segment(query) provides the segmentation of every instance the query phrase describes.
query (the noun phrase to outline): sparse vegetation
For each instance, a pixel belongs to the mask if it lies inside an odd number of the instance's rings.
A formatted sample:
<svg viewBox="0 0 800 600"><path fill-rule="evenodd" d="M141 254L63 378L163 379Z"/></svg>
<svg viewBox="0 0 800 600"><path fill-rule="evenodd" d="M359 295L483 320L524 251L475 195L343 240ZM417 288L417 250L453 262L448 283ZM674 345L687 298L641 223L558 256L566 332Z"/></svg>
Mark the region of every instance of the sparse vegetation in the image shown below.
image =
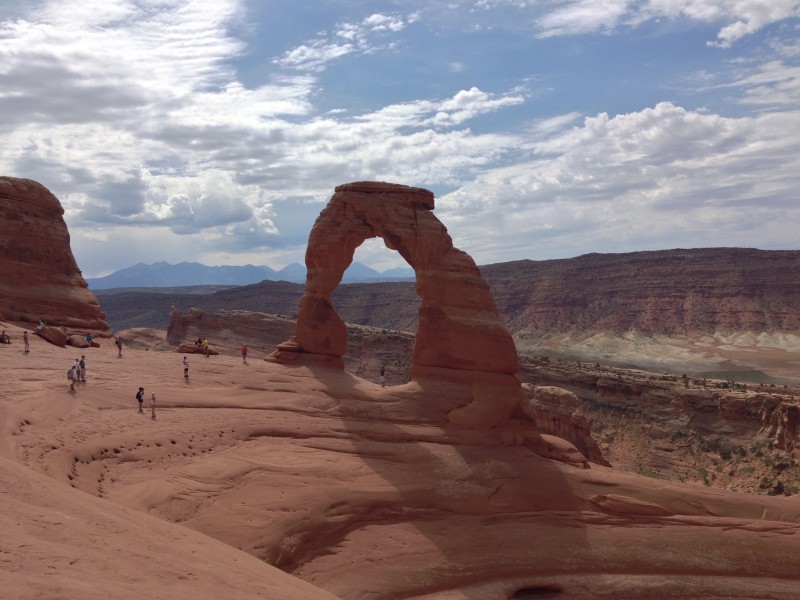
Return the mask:
<svg viewBox="0 0 800 600"><path fill-rule="evenodd" d="M653 478L657 478L659 477L658 473L649 467L645 466L641 466L639 470L639 474L640 474L647 477Z"/></svg>
<svg viewBox="0 0 800 600"><path fill-rule="evenodd" d="M697 472L699 477L701 478L706 486L710 486L710 482L708 478L709 474L708 470L703 467L700 467Z"/></svg>
<svg viewBox="0 0 800 600"><path fill-rule="evenodd" d="M702 481L705 485L743 492L760 494L775 493L776 487L762 488L758 486L763 476L769 476L771 484L779 474L783 487L781 493L790 493L790 485L800 486L800 470L785 452L773 448L771 439L761 438L743 442L739 438L722 433L709 433L707 429L694 429L688 420L681 427L671 413L663 412L667 400L684 415L690 413L718 417L719 401L728 393L752 393L758 385L749 386L735 381L694 378L688 373L655 373L582 362L583 371L604 372L630 387L589 388L586 394L575 391L581 399L595 439L599 443L604 454L617 469L636 472L646 477L679 481ZM759 392L770 397L769 403L774 406L797 399L797 389L790 386L791 394L781 388L768 389L766 381ZM731 419L751 420L765 398L756 398L741 405L748 413ZM754 435L757 424L752 422L744 427L736 426L738 435ZM657 462L658 469L648 466L655 451L668 462ZM688 387L702 392L681 398L679 391ZM697 421L699 427L716 426L704 418ZM564 363L569 372L574 374L578 363ZM741 410L732 404L730 410Z"/></svg>

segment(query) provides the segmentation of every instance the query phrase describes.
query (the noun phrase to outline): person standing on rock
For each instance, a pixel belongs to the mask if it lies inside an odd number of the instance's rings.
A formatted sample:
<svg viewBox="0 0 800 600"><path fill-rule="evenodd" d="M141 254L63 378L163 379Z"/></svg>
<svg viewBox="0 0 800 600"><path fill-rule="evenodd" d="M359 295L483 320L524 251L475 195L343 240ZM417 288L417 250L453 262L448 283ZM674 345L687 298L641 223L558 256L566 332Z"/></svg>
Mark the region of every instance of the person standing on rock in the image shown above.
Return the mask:
<svg viewBox="0 0 800 600"><path fill-rule="evenodd" d="M151 407L151 419L156 419L156 397L155 393L151 393L150 403Z"/></svg>
<svg viewBox="0 0 800 600"><path fill-rule="evenodd" d="M84 383L86 382L85 376L86 372L86 362L85 355L82 355L80 361L79 360L80 372L80 381Z"/></svg>
<svg viewBox="0 0 800 600"><path fill-rule="evenodd" d="M186 356L184 356L183 359L183 368L184 378L188 380L189 376L189 364Z"/></svg>
<svg viewBox="0 0 800 600"><path fill-rule="evenodd" d="M143 413L144 390L144 388L143 387L139 387L136 395L136 399L139 407L138 410L139 413Z"/></svg>
<svg viewBox="0 0 800 600"><path fill-rule="evenodd" d="M29 347L29 341L28 332L26 329L23 334L24 349L24 353L28 353L30 352Z"/></svg>
<svg viewBox="0 0 800 600"><path fill-rule="evenodd" d="M380 369L380 383L381 387L385 387L385 367L383 364Z"/></svg>
<svg viewBox="0 0 800 600"><path fill-rule="evenodd" d="M121 337L117 335L115 342L116 345L118 349L118 357L122 357L122 352L123 342Z"/></svg>
<svg viewBox="0 0 800 600"><path fill-rule="evenodd" d="M243 363L247 363L246 362L248 350L246 344L243 344L241 351L242 355Z"/></svg>

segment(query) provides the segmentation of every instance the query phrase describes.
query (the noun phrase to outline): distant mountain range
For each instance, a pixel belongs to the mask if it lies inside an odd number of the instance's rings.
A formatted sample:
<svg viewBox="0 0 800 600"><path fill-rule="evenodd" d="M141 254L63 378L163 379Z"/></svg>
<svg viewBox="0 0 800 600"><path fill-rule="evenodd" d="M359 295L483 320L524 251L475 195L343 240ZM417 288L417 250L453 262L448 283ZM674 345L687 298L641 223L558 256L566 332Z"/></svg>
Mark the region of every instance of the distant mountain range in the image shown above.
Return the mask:
<svg viewBox="0 0 800 600"><path fill-rule="evenodd" d="M266 266L209 266L194 262L183 262L175 265L164 262L159 262L152 264L140 263L99 278L90 278L86 280L92 290L121 288L173 287L182 286L214 285L237 286L255 284L266 280L305 283L306 268L298 263L293 263L278 271ZM355 261L346 271L342 281L346 283L360 283L412 280L416 277L412 268L396 268L381 272Z"/></svg>

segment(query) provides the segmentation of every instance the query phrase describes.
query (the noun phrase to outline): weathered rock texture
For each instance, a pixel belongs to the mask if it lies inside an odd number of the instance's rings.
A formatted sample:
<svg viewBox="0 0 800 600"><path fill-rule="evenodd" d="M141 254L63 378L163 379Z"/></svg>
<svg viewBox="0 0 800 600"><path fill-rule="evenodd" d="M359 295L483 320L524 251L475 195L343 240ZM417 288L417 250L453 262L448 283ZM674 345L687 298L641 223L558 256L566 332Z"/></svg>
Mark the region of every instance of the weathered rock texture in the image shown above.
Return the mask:
<svg viewBox="0 0 800 600"><path fill-rule="evenodd" d="M797 403L800 387L737 383L723 380L699 379L591 364L538 359L521 355L521 376L524 388L533 390L562 388L581 400L576 423L561 422L550 406L543 412L533 412L539 430L569 439L588 456L592 453L580 441L581 419L588 423L602 453L616 468L638 471L658 478L700 482L715 487L753 493L800 493L800 467L797 463L800 434L800 408ZM761 482L764 478L770 486L764 489Z"/></svg>
<svg viewBox="0 0 800 600"><path fill-rule="evenodd" d="M198 338L207 338L211 347L224 353L239 355L242 344L247 344L250 351L264 353L273 349L275 345L292 333L295 328L295 320L284 317L244 311L220 311L213 314L197 309L190 309L185 314L174 308L170 313L170 321L167 333L167 341L171 344L192 347Z"/></svg>
<svg viewBox="0 0 800 600"><path fill-rule="evenodd" d="M82 331L103 332L109 330L105 318L93 293L89 291L71 251L69 234L63 216L64 211L56 197L40 184L30 180L6 177L0 177L0 291L0 311L8 321L38 323L42 318L47 324Z"/></svg>
<svg viewBox="0 0 800 600"><path fill-rule="evenodd" d="M605 466L610 466L596 442L592 437L590 425L582 411L581 401L574 393L558 387L548 386L533 386L526 384L524 388L527 396L526 411L535 421L540 432L568 440L585 456L588 461Z"/></svg>
<svg viewBox="0 0 800 600"><path fill-rule="evenodd" d="M800 327L800 311L796 305L800 294L800 278L789 275L800 273L800 251L771 251L737 248L707 248L703 249L681 249L617 254L589 254L570 259L539 261L523 260L481 267L490 284L499 309L514 332L526 331L557 333L597 331L623 333L633 329L644 333L673 335L738 331L763 332L796 332Z"/></svg>
<svg viewBox="0 0 800 600"><path fill-rule="evenodd" d="M661 599L795 599L800 585L800 506L796 498L749 495L625 473L594 464L579 469L580 455L567 462L548 460L528 447L507 444L495 432L454 427L440 418L439 386L415 405L405 399L402 386L384 388L340 370L288 366L224 355L194 360L190 381L182 378L180 354L126 347L121 360L113 349L88 350L89 382L70 395L63 374L64 351L35 337L30 355L2 350L4 374L14 385L0 386L0 549L0 596L5 600L72 598L84 600L192 599L383 600ZM159 395L158 419L137 413L133 393L139 385ZM544 439L553 451L569 452L563 441Z"/></svg>
<svg viewBox="0 0 800 600"><path fill-rule="evenodd" d="M467 398L473 402L452 411L449 416L450 422L467 427L491 427L505 423L512 410L519 406L521 397L516 349L512 339L499 317L488 287L470 256L454 247L445 226L431 214L434 207L433 194L426 190L388 183L360 182L338 186L330 202L320 215L311 232L306 254L307 280L299 310L295 340L280 346L272 359L289 362L306 353L329 364L343 367L342 357L347 350L347 327L332 305L332 294L353 259L354 250L369 238L381 237L388 248L396 250L416 272L416 290L420 298L419 319L412 359L411 379L416 381L457 379L468 391Z"/></svg>

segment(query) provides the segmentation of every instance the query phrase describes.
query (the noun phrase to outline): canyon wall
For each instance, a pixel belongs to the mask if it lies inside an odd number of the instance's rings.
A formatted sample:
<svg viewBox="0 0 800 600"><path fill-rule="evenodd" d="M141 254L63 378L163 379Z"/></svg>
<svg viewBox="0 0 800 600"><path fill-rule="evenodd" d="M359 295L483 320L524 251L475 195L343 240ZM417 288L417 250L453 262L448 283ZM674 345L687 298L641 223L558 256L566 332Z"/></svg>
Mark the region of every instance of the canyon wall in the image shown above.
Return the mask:
<svg viewBox="0 0 800 600"><path fill-rule="evenodd" d="M570 259L498 263L479 267L504 322L515 337L594 332L624 333L634 329L650 334L702 336L720 331L774 332L796 334L800 329L800 277L800 251L770 251L734 248L722 248L586 255ZM295 314L304 287L299 284L269 281L206 295L181 296L132 292L100 296L108 313L130 320L139 302L161 306L161 322L128 322L125 326L166 326L169 303L178 304L184 310L195 306L204 310L238 309L276 314ZM412 332L416 330L420 303L413 281L385 283L339 285L332 294L333 303L344 322Z"/></svg>
<svg viewBox="0 0 800 600"><path fill-rule="evenodd" d="M738 248L705 248L610 254L590 254L571 259L540 261L516 261L485 266L480 268L490 285L499 309L510 329L515 332L530 330L545 333L559 333L597 331L623 333L633 329L649 334L681 335L704 334L721 331L796 332L800 329L800 276L800 251L772 251Z"/></svg>

